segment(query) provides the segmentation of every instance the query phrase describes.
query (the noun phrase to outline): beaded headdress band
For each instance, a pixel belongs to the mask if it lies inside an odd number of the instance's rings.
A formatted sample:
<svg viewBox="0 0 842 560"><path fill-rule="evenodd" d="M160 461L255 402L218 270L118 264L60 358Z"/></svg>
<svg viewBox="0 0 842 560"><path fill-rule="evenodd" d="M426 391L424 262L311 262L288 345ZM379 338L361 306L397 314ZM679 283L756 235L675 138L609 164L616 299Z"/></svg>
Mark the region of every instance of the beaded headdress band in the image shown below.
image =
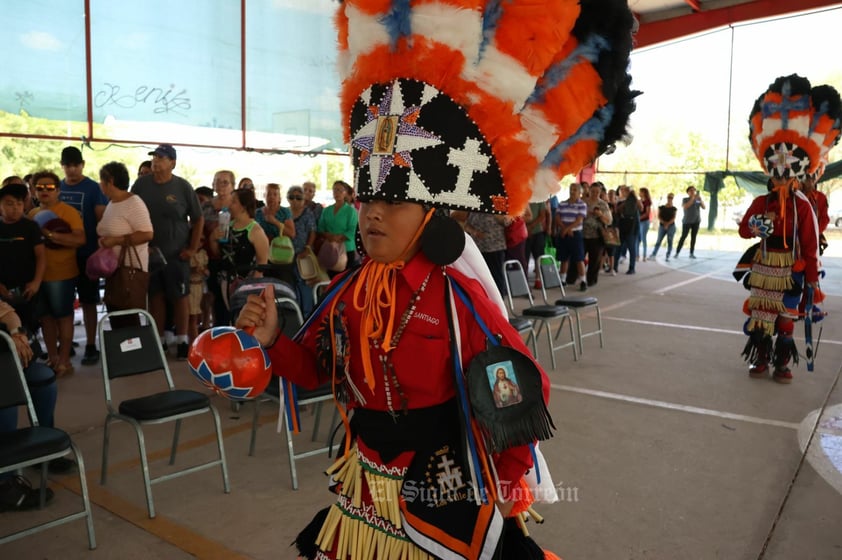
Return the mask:
<svg viewBox="0 0 842 560"><path fill-rule="evenodd" d="M626 135L626 125L634 104L627 71L634 19L624 0L522 0L344 0L337 15L345 138L351 145L357 193L362 201L374 198L411 201L446 208L518 216L530 199L544 200L559 189L559 179L584 167Z"/></svg>

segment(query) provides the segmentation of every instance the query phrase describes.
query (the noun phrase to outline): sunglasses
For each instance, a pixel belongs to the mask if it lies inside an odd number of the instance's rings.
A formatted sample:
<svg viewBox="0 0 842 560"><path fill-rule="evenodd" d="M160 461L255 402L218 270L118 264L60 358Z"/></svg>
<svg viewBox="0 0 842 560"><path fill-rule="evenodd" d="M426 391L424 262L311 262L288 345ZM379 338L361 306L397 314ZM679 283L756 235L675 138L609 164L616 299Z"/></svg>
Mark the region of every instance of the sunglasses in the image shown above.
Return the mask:
<svg viewBox="0 0 842 560"><path fill-rule="evenodd" d="M298 201L300 201L304 199L304 197L302 196L290 196L286 198L291 201L293 200Z"/></svg>
<svg viewBox="0 0 842 560"><path fill-rule="evenodd" d="M40 184L35 186L35 190L40 192L41 191L53 191L57 189L57 185L53 183L49 184Z"/></svg>

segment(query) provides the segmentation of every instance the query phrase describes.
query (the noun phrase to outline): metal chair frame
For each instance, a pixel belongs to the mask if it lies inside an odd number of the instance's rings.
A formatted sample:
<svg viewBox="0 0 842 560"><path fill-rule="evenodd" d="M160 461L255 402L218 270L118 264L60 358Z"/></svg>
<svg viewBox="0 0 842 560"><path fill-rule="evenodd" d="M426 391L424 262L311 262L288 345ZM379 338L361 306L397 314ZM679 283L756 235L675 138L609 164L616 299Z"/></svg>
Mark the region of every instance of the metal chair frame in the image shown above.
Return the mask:
<svg viewBox="0 0 842 560"><path fill-rule="evenodd" d="M597 298L585 296L566 295L560 275L557 260L551 255L545 254L539 257L537 266L542 286L541 291L544 302L549 304L548 289L556 288L560 289L561 297L555 301L555 305L564 305L573 311L576 318L577 333L580 355L584 355L583 341L585 337L595 336L599 337L600 348L604 348L604 332L601 313ZM582 318L579 310L592 307L596 310L597 329L582 332Z"/></svg>
<svg viewBox="0 0 842 560"><path fill-rule="evenodd" d="M299 490L296 461L324 453L331 455L335 449L339 449L340 443L333 444L329 441L325 446L298 453L294 451L293 435L285 414L281 399L273 394L266 392L255 401L252 424L252 434L249 452L250 457L255 454L255 446L259 406L259 402L274 402L280 406L280 418L287 446L291 485L293 490ZM321 419L322 405L327 401L333 401L333 395L328 391L327 393L313 396L309 398L299 399L299 406L315 404L314 422L311 441L315 442L318 436ZM338 410L334 409L330 432L331 434L338 421ZM279 386L282 379L278 378ZM279 394L283 389L279 387Z"/></svg>
<svg viewBox="0 0 842 560"><path fill-rule="evenodd" d="M31 424L31 428L19 428L16 432L28 432L26 439L31 442L38 435L51 432L55 435L63 435L70 444L62 450L33 457L14 463L0 465L0 473L15 472L27 467L40 464L40 495L39 510L46 505L46 483L48 471L48 461L65 456L72 450L76 460L83 505L82 510L0 537L0 545L61 525L80 519L85 518L89 545L90 550L97 548L83 457L78 448L67 433L59 429L40 426L25 377L24 369L15 349L14 341L6 332L0 331L0 337L10 349L9 355L4 358L3 369L15 369L14 373L5 370L4 375L16 375L18 383L17 391L13 390L3 396L3 406L19 406L26 405ZM4 446L0 446L0 451L4 450Z"/></svg>
<svg viewBox="0 0 842 560"><path fill-rule="evenodd" d="M522 337L525 333L527 336L524 342L528 348L531 344L532 353L536 360L538 358L536 333L535 333L533 320L523 316L517 316L510 313L509 323Z"/></svg>
<svg viewBox="0 0 842 560"><path fill-rule="evenodd" d="M330 281L322 281L317 283L312 286L312 290L314 306L316 306L320 303L322 298L324 294L325 289L330 285Z"/></svg>
<svg viewBox="0 0 842 560"><path fill-rule="evenodd" d="M116 377L145 374L158 370L163 371L168 389L160 395L175 389L168 363L158 337L154 319L147 311L138 309L109 312L98 323L98 333L101 344L102 371L106 405L108 411L104 426L101 477L100 484L106 485L111 422L124 421L132 427L136 435L149 517L154 519L156 515L152 492L152 485L214 467L219 465L222 473L224 493L230 493L230 486L219 413L210 401L207 406L186 412L169 415L159 418L139 420L119 412L112 403L111 376L106 338L114 336L117 331L128 329L106 330L105 323L112 317L127 315L141 315L146 323L140 329L151 329L152 335L146 338L150 342L154 339L154 348L142 349L147 356L155 352L159 360L152 369L125 374L115 374ZM205 463L156 477L151 479L143 426L175 421L175 426L170 454L169 465L174 465L175 461L182 419L205 413L210 413L213 419L216 435L219 458Z"/></svg>
<svg viewBox="0 0 842 560"><path fill-rule="evenodd" d="M295 461L327 452L329 456L337 445L331 445L304 452L294 453L293 434L288 424L281 400L282 389L279 377L278 382L279 391L278 396L267 390L254 400L252 423L249 451L249 456L254 456L255 452L259 415L259 406L261 402L273 402L281 406L280 413L288 451L288 457L292 488L296 491L299 487L298 482L296 462ZM318 394L297 401L299 405L315 404L315 417L311 441L316 441L320 425L322 404L326 401L332 401L333 397L330 391L325 394ZM296 325L286 325L285 334L291 336L304 322L303 315L297 302L289 298L276 298L275 302L277 306L293 310L297 321ZM331 424L331 428L337 424L338 411L335 410ZM321 283L314 286L314 297L317 288L328 283Z"/></svg>
<svg viewBox="0 0 842 560"><path fill-rule="evenodd" d="M517 260L506 260L503 265L503 271L507 294L507 300L510 311L516 314L513 298L526 297L530 305L522 311L522 315L535 322L535 339L540 338L542 330L546 332L550 353L552 368L556 368L555 351L572 346L574 361L578 361L578 354L576 338L573 330L572 319L567 306L557 305L535 305L522 264ZM560 345L554 345L563 329L565 321L569 323L570 341ZM553 319L560 319L556 333L552 334L552 328L550 324Z"/></svg>

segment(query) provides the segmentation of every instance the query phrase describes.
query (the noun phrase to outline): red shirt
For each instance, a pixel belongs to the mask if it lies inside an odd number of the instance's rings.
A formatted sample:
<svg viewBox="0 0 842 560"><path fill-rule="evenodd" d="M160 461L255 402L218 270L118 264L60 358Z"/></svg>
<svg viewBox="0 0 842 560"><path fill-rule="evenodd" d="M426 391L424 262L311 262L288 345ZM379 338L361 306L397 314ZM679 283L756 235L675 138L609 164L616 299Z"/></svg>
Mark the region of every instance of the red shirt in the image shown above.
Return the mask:
<svg viewBox="0 0 842 560"><path fill-rule="evenodd" d="M440 268L419 253L397 274L396 289L395 329L415 290L419 289L429 272L429 282L416 303L416 308L391 356L395 374L411 409L438 405L454 398L456 394L452 361L450 357L449 331L445 309L445 278ZM313 322L299 344L282 335L268 351L276 373L304 388L313 389L327 382L327 376L317 372L316 361L317 331L327 310L323 310L322 315ZM365 408L380 411L388 410L382 370L379 358L383 350L369 346L376 385L373 394L365 384L359 343L361 315L353 306L353 284L359 280L355 278L340 297L345 306L351 347L349 372L350 378L366 399ZM504 344L530 356L521 338L494 304L490 302L480 284L452 269L447 269L448 273L467 294L478 314L493 333L502 335ZM488 340L471 311L454 294L462 342L462 367L466 370L472 357L486 349ZM523 446L510 449L494 458L500 480L515 481L533 464L528 447ZM549 395L549 381L541 368L545 402ZM398 409L400 405L397 393L392 390L393 408ZM361 405L352 401L349 408Z"/></svg>
<svg viewBox="0 0 842 560"><path fill-rule="evenodd" d="M830 223L830 219L828 209L828 201L826 195L822 192L817 190L813 190L808 194L806 195L813 207L817 218L819 229L819 233L823 233Z"/></svg>
<svg viewBox="0 0 842 560"><path fill-rule="evenodd" d="M755 198L741 221L739 228L740 236L747 239L753 237L747 223L752 215L775 212L773 237L780 237L786 235L787 243L791 242L797 215L798 235L797 241L800 245L800 257L805 263L805 278L807 282L818 282L818 235L812 206L801 193L793 192L787 199L786 205L785 228L781 216L781 212L778 195L773 193ZM795 213L792 203L795 199Z"/></svg>

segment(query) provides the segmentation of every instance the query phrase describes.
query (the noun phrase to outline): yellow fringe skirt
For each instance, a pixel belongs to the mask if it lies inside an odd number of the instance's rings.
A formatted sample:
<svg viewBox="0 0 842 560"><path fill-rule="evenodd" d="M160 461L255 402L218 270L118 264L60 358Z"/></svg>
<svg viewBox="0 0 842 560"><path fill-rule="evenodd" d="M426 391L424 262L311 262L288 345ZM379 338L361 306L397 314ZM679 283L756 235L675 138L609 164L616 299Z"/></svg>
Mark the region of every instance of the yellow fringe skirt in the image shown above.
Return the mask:
<svg viewBox="0 0 842 560"><path fill-rule="evenodd" d="M376 452L363 448L358 444L353 447L348 455L339 459L326 471L339 486L339 499L331 506L316 541L319 549L316 558L322 560L433 560L433 558L410 541L403 529L399 506L399 498L404 476L412 456L410 452L401 454L387 465L383 463Z"/></svg>
<svg viewBox="0 0 842 560"><path fill-rule="evenodd" d="M770 336L774 334L775 323L779 315L787 311L784 302L784 293L793 287L792 268L794 261L791 250L781 250L767 249L765 254L758 248L752 266L749 280L750 290L750 295L745 304L745 309L750 318L747 328L749 332L759 328Z"/></svg>

